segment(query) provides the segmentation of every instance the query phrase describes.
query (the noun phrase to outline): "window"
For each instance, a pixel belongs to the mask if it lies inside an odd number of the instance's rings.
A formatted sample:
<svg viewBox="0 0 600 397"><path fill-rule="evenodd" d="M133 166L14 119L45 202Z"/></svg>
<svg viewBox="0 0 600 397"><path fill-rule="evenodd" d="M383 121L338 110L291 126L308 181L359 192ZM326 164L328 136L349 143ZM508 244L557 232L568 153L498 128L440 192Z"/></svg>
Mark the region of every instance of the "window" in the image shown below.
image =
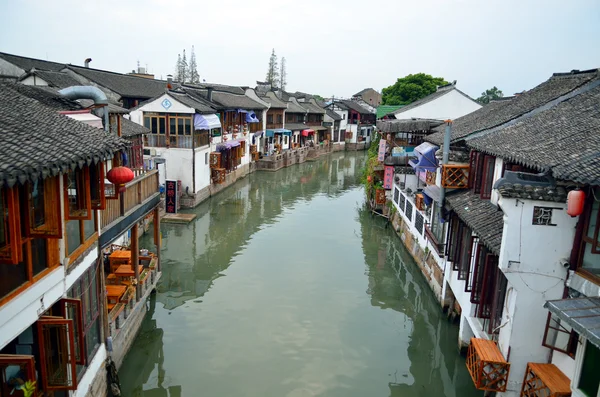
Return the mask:
<svg viewBox="0 0 600 397"><path fill-rule="evenodd" d="M0 354L0 396L18 396L24 394L14 394L15 389L14 386L9 385L9 380L14 379L18 382L35 381L36 379L35 366L35 360L33 355L22 355Z"/></svg>
<svg viewBox="0 0 600 397"><path fill-rule="evenodd" d="M412 217L413 207L412 203L408 200L406 200L406 204L405 213L406 216L409 221L412 221Z"/></svg>
<svg viewBox="0 0 600 397"><path fill-rule="evenodd" d="M556 226L556 224L552 223L552 214L554 208L550 207L542 207L534 206L533 212L532 225Z"/></svg>
<svg viewBox="0 0 600 397"><path fill-rule="evenodd" d="M37 321L38 341L42 386L45 392L57 390L77 390L77 380L74 335L74 320L57 317L42 317Z"/></svg>
<svg viewBox="0 0 600 397"><path fill-rule="evenodd" d="M542 343L542 345L551 349L567 354L574 359L577 348L579 336L569 325L564 323L555 315L549 312L545 331Z"/></svg>
<svg viewBox="0 0 600 397"><path fill-rule="evenodd" d="M192 119L190 115L184 114L175 114L173 115L168 115L169 125L169 129L167 132L169 146L177 148L192 148Z"/></svg>
<svg viewBox="0 0 600 397"><path fill-rule="evenodd" d="M277 114L277 123L281 124L282 122L283 124L283 115L279 114L278 116Z"/></svg>
<svg viewBox="0 0 600 397"><path fill-rule="evenodd" d="M397 187L394 189L394 193L393 200L397 205L399 202L399 194L400 192L398 188Z"/></svg>
<svg viewBox="0 0 600 397"><path fill-rule="evenodd" d="M494 286L494 294L491 307L490 320L488 324L488 334L498 334L502 323L503 312L508 282L503 272L496 270L496 278Z"/></svg>
<svg viewBox="0 0 600 397"><path fill-rule="evenodd" d="M97 230L96 218L95 216L90 220L68 220L66 223L66 231L67 255L72 255L74 260L77 257L97 239L96 229Z"/></svg>
<svg viewBox="0 0 600 397"><path fill-rule="evenodd" d="M268 115L267 116L267 123L269 124L273 124L273 116L274 115L270 114Z"/></svg>
<svg viewBox="0 0 600 397"><path fill-rule="evenodd" d="M100 345L100 308L98 296L99 287L98 266L92 266L77 280L67 294L72 300L77 299L81 301L82 317L82 325L80 330L76 330L77 340L81 341L82 345L79 351L83 354L83 360L79 362L78 373L82 373L85 368L83 365L90 363ZM72 318L68 312L68 318Z"/></svg>
<svg viewBox="0 0 600 397"><path fill-rule="evenodd" d="M416 228L418 233L421 234L423 233L423 226L424 220L423 215L419 212L421 211L416 211L415 220L415 228Z"/></svg>
<svg viewBox="0 0 600 397"><path fill-rule="evenodd" d="M92 209L99 210L105 209L105 188L104 183L105 179L104 170L104 166L103 162L99 162L95 165L90 165L89 169L90 179L91 184L90 187L90 192Z"/></svg>
<svg viewBox="0 0 600 397"><path fill-rule="evenodd" d="M587 396L592 397L598 396L600 387L600 379L598 375L598 368L600 368L600 349L588 341L586 341L585 349L578 382L577 388Z"/></svg>
<svg viewBox="0 0 600 397"><path fill-rule="evenodd" d="M470 271L472 258L473 248L476 244L478 239L472 235L471 230L467 228L464 229L467 231L460 254L458 268L458 280L467 280L467 285L470 274Z"/></svg>
<svg viewBox="0 0 600 397"><path fill-rule="evenodd" d="M19 210L18 189L14 188L10 189L0 188L0 210L3 218L0 227L0 263L18 264L21 259L20 240L21 235L19 217Z"/></svg>
<svg viewBox="0 0 600 397"><path fill-rule="evenodd" d="M149 129L150 129L151 133L146 137L148 146L165 147L166 145L166 135L167 131L166 122L166 116L154 113L145 113L144 116L144 126Z"/></svg>
<svg viewBox="0 0 600 397"><path fill-rule="evenodd" d="M485 319L490 319L492 312L492 306L496 290L496 286L498 267L497 256L489 256L484 268L480 295L478 299L477 317Z"/></svg>
<svg viewBox="0 0 600 397"><path fill-rule="evenodd" d="M483 169L481 191L480 197L483 199L490 199L494 180L495 161L495 157L491 156L485 156L483 164Z"/></svg>
<svg viewBox="0 0 600 397"><path fill-rule="evenodd" d="M405 198L404 194L401 194L400 197L400 201L399 206L402 211L406 210L405 209L406 198Z"/></svg>
<svg viewBox="0 0 600 397"><path fill-rule="evenodd" d="M600 277L600 192L600 188L595 187L588 192L585 212L582 214L580 222L582 222L583 230L582 237L579 249L579 270L583 270L593 276Z"/></svg>
<svg viewBox="0 0 600 397"><path fill-rule="evenodd" d="M65 209L66 219L82 219L89 220L92 216L92 207L90 191L90 176L88 167L87 167L68 170L64 175L65 205Z"/></svg>

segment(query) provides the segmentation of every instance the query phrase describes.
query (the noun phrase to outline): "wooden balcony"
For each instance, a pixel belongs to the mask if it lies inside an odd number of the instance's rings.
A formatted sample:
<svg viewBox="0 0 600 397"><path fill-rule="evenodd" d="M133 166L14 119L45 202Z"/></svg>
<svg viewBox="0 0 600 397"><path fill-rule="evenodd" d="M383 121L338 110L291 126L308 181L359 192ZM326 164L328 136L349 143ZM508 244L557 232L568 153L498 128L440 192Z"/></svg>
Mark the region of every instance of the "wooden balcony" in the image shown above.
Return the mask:
<svg viewBox="0 0 600 397"><path fill-rule="evenodd" d="M132 181L126 184L124 192L119 193L118 199L106 200L106 208L101 211L100 226L102 232L100 239L101 246L107 245L122 232L126 231L133 223L137 222L151 210L157 206L160 200L158 170L152 170L138 177Z"/></svg>
<svg viewBox="0 0 600 397"><path fill-rule="evenodd" d="M497 344L493 341L475 338L472 338L468 351L466 365L476 388L480 390L495 392L505 392L509 375L510 365L504 358L499 350Z"/></svg>
<svg viewBox="0 0 600 397"><path fill-rule="evenodd" d="M469 188L469 180L468 176L469 172L469 165L445 164L447 165L442 165L442 177L441 179L442 187L456 189Z"/></svg>
<svg viewBox="0 0 600 397"><path fill-rule="evenodd" d="M273 129L284 128L283 125L283 123L267 123L267 129Z"/></svg>
<svg viewBox="0 0 600 397"><path fill-rule="evenodd" d="M553 364L532 363L528 363L526 371L520 396L523 397L566 397L571 396L570 379Z"/></svg>

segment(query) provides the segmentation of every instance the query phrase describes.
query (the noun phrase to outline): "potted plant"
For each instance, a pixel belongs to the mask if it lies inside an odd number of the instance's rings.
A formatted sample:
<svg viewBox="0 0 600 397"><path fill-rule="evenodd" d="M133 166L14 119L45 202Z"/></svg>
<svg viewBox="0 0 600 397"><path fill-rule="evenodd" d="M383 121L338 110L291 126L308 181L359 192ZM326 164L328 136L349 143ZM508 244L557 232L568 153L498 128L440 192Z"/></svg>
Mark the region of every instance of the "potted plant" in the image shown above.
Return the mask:
<svg viewBox="0 0 600 397"><path fill-rule="evenodd" d="M375 200L376 204L385 204L386 199L385 198L385 192L382 181L379 181L375 183Z"/></svg>

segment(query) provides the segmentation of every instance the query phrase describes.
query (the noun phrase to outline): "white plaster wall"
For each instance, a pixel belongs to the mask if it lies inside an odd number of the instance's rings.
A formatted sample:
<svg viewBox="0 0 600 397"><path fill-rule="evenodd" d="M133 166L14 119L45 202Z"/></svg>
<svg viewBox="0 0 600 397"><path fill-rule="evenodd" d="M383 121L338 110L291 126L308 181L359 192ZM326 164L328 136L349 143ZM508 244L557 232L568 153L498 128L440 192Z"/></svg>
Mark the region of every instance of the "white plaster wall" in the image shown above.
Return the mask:
<svg viewBox="0 0 600 397"><path fill-rule="evenodd" d="M192 158L193 154L191 149L165 148L155 148L157 156L161 157L165 159L166 172L165 173L165 179L172 180L181 180L184 191L188 185L190 190L193 190L192 173L193 162Z"/></svg>
<svg viewBox="0 0 600 397"><path fill-rule="evenodd" d="M436 99L409 110L394 115L398 119L423 118L439 119L440 120L455 119L475 111L482 107L478 103L471 99L466 97L454 89L448 91L448 93Z"/></svg>
<svg viewBox="0 0 600 397"><path fill-rule="evenodd" d="M522 381L527 362L548 362L549 350L541 345L547 318L547 311L542 307L547 300L562 298L567 271L561 264L561 260L569 257L574 237L576 218L569 217L566 213L566 204L549 202L500 198L498 202L504 213L504 224L502 246L499 261L499 268L504 272L509 284L508 294L509 298L503 316L504 327L500 329L498 342L502 353L506 356L510 347L511 370L509 380L509 388L511 392L504 395L516 395ZM558 226L548 226L532 225L533 206L555 207L551 221ZM514 290L514 297L509 296Z"/></svg>
<svg viewBox="0 0 600 397"><path fill-rule="evenodd" d="M573 380L575 374L576 366L576 359L572 358L566 354L556 351L554 351L552 355L552 360L551 362L557 366L569 379Z"/></svg>
<svg viewBox="0 0 600 397"><path fill-rule="evenodd" d="M179 113L192 114L196 113L195 109L189 107L180 103L176 99L169 95L165 93L153 101L146 104L137 110L145 112L168 113ZM169 99L172 105L166 110L162 105L163 99Z"/></svg>
<svg viewBox="0 0 600 397"><path fill-rule="evenodd" d="M28 77L20 81L21 84L33 86L48 86L48 83L44 80L39 77L35 76L28 76Z"/></svg>
<svg viewBox="0 0 600 397"><path fill-rule="evenodd" d="M502 174L502 171L504 162L502 158L496 158L495 161L495 165L494 174L493 178L494 182L501 178ZM499 194L497 190L493 188L491 195L490 200L494 205L498 205Z"/></svg>
<svg viewBox="0 0 600 397"><path fill-rule="evenodd" d="M207 146L203 148L196 149L195 170L195 194L210 185L210 167L208 162L210 154L210 146Z"/></svg>
<svg viewBox="0 0 600 397"><path fill-rule="evenodd" d="M25 73L25 70L1 58L0 59L0 75L2 75L18 77Z"/></svg>

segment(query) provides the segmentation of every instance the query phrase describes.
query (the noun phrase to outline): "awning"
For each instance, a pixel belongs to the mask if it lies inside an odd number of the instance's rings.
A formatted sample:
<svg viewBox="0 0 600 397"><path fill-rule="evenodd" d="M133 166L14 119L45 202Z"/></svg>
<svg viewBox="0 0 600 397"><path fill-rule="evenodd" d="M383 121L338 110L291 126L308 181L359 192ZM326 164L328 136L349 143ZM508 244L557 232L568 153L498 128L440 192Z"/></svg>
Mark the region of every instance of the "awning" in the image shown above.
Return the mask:
<svg viewBox="0 0 600 397"><path fill-rule="evenodd" d="M437 146L425 142L415 148L413 153L417 156L418 160L412 160L408 162L412 167L421 171L436 171L438 164L437 159L435 155L437 148Z"/></svg>
<svg viewBox="0 0 600 397"><path fill-rule="evenodd" d="M272 129L274 130L267 129L266 132L266 136L269 137L273 137L275 133L276 134L281 134L285 135L290 136L292 135L292 131L287 129L281 128L277 128L279 129Z"/></svg>
<svg viewBox="0 0 600 397"><path fill-rule="evenodd" d="M194 130L208 130L217 128L221 128L220 120L218 116L214 114L207 114L203 115L199 114L194 114Z"/></svg>
<svg viewBox="0 0 600 397"><path fill-rule="evenodd" d="M228 141L217 144L217 150L231 149L232 148L240 146L240 142L236 140L231 140L229 141Z"/></svg>
<svg viewBox="0 0 600 397"><path fill-rule="evenodd" d="M258 138L262 136L264 133L264 131L257 131L259 132L255 132L253 136L254 138Z"/></svg>
<svg viewBox="0 0 600 397"><path fill-rule="evenodd" d="M304 129L306 130L302 130L301 134L306 137L310 135L314 135L315 131L312 129Z"/></svg>
<svg viewBox="0 0 600 397"><path fill-rule="evenodd" d="M423 190L423 194L426 196L439 203L441 202L441 192L440 188L436 185L427 185Z"/></svg>
<svg viewBox="0 0 600 397"><path fill-rule="evenodd" d="M557 316L563 321L572 327L576 331L583 336L591 343L600 349L600 297L586 297L582 298L555 300L547 301L544 307Z"/></svg>
<svg viewBox="0 0 600 397"><path fill-rule="evenodd" d="M240 113L247 113L247 111L243 109L237 109L237 112Z"/></svg>
<svg viewBox="0 0 600 397"><path fill-rule="evenodd" d="M255 113L256 112L250 111L246 113L246 122L249 123L256 123L260 122Z"/></svg>

